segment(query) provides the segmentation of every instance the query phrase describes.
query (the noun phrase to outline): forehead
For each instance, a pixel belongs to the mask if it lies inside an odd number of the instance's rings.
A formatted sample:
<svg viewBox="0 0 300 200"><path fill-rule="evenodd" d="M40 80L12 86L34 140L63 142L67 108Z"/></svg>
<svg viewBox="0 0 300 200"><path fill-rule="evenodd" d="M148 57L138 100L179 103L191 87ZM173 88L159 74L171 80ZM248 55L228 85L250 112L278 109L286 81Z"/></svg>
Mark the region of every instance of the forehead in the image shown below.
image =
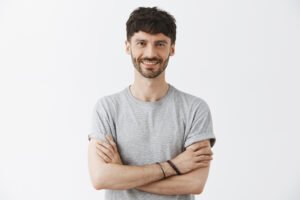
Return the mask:
<svg viewBox="0 0 300 200"><path fill-rule="evenodd" d="M136 32L131 38L131 41L135 42L133 41L143 40L151 42L160 41L165 41L169 43L171 43L171 39L167 36L162 33L154 34L150 34L142 31L138 31L140 32Z"/></svg>

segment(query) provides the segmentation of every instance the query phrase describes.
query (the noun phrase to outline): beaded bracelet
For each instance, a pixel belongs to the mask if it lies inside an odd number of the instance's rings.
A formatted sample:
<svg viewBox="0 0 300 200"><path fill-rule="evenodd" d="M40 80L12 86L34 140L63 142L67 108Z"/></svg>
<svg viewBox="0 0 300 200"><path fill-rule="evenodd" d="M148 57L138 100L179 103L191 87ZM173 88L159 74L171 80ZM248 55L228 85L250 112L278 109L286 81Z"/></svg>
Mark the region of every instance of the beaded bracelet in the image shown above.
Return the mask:
<svg viewBox="0 0 300 200"><path fill-rule="evenodd" d="M174 169L177 174L177 175L181 175L181 172L179 170L172 161L168 160L167 161L172 168Z"/></svg>
<svg viewBox="0 0 300 200"><path fill-rule="evenodd" d="M164 176L165 179L166 177L166 175L162 166L159 162L157 162L155 163L159 165Z"/></svg>

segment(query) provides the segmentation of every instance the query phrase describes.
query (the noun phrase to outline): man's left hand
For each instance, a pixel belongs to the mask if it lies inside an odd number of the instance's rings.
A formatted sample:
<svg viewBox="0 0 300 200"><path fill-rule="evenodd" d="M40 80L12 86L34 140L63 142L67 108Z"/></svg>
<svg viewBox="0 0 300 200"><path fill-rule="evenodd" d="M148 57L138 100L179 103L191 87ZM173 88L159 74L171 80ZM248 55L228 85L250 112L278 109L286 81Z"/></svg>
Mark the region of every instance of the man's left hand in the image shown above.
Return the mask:
<svg viewBox="0 0 300 200"><path fill-rule="evenodd" d="M117 146L112 137L112 136L109 135L104 137L106 137L106 140L97 140L97 146L96 144L97 149L97 153L106 163L110 163L123 165L120 155L118 151Z"/></svg>

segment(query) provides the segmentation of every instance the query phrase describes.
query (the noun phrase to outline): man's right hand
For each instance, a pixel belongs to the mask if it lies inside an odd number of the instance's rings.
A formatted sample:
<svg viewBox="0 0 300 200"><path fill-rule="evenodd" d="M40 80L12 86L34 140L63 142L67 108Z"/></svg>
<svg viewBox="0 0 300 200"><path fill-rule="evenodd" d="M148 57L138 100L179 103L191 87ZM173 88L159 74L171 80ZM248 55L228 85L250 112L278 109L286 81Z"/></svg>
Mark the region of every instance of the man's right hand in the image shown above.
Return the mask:
<svg viewBox="0 0 300 200"><path fill-rule="evenodd" d="M193 144L189 146L186 150L171 160L176 166L182 174L188 173L189 172L195 169L203 167L208 167L210 162L212 158L213 153L210 146L209 140L204 140L206 141L201 141Z"/></svg>

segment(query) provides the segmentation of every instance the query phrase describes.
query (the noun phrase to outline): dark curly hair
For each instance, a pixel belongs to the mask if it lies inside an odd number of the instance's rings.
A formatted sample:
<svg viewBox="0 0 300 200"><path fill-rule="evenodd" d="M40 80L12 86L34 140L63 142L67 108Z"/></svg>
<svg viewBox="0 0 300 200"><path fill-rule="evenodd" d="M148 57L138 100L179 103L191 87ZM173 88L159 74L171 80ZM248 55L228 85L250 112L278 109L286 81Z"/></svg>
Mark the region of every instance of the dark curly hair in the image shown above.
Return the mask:
<svg viewBox="0 0 300 200"><path fill-rule="evenodd" d="M162 33L167 36L171 39L171 43L174 44L176 39L176 21L174 17L165 11L157 8L157 7L140 7L136 9L131 13L129 18L126 23L127 39L129 42L134 33L141 31L152 34L155 34Z"/></svg>

